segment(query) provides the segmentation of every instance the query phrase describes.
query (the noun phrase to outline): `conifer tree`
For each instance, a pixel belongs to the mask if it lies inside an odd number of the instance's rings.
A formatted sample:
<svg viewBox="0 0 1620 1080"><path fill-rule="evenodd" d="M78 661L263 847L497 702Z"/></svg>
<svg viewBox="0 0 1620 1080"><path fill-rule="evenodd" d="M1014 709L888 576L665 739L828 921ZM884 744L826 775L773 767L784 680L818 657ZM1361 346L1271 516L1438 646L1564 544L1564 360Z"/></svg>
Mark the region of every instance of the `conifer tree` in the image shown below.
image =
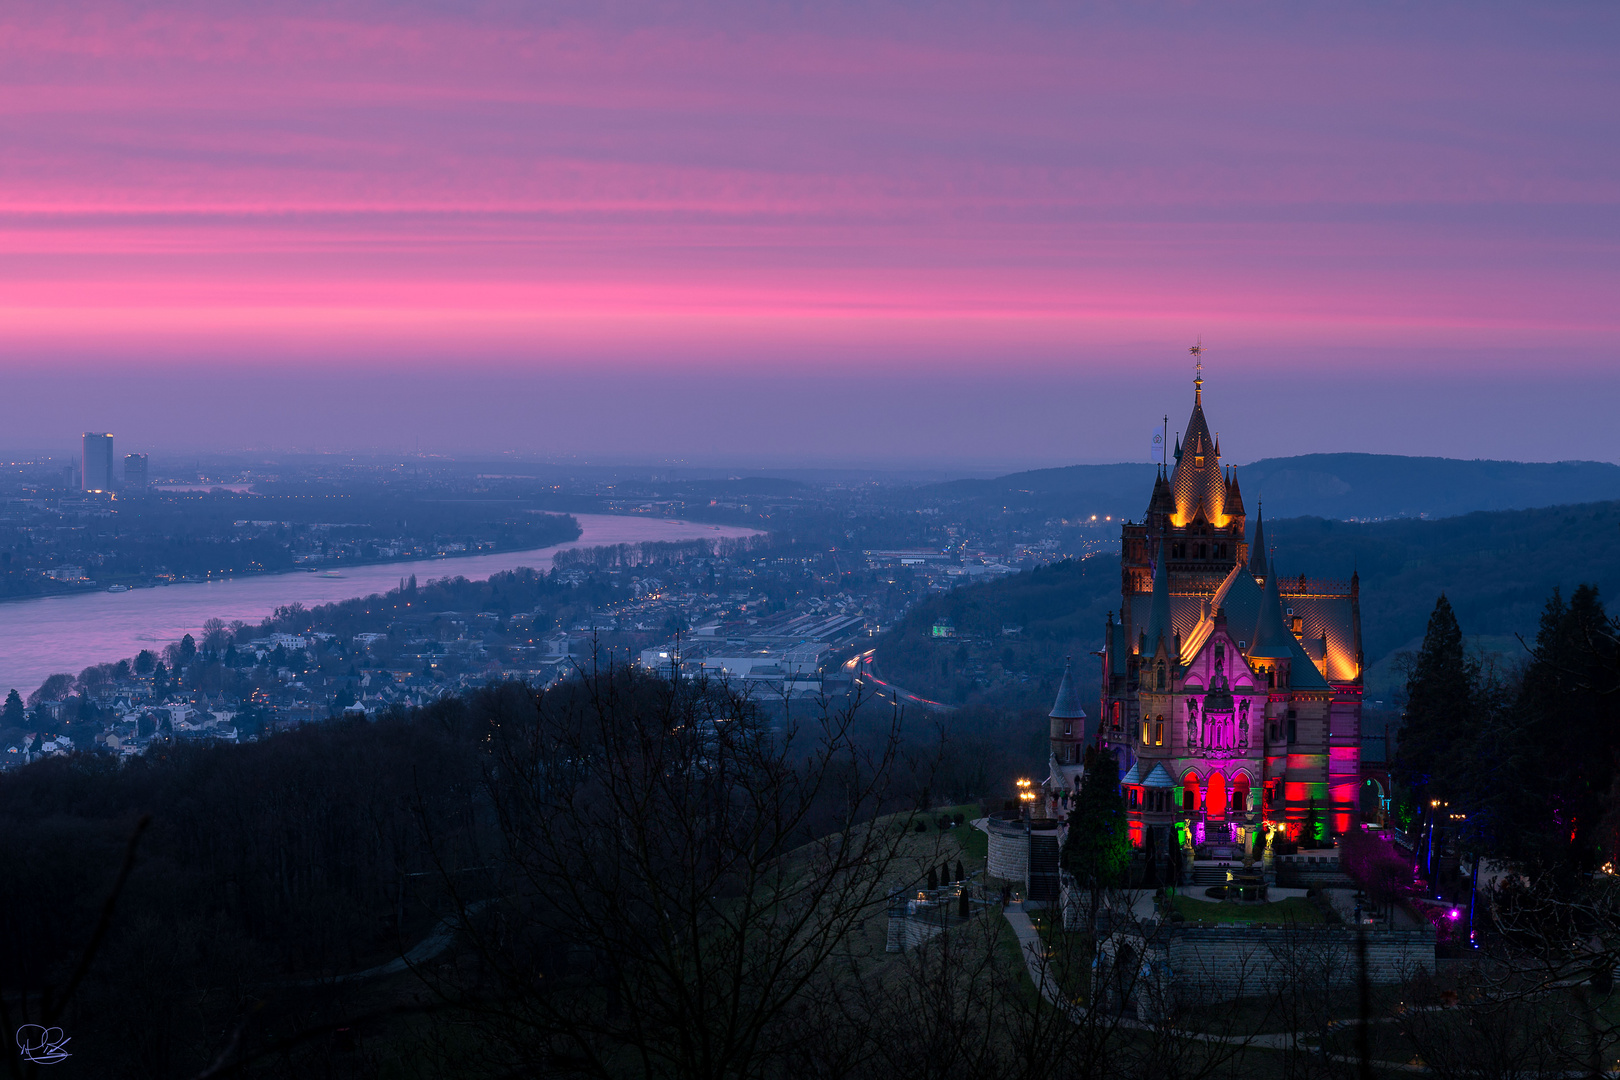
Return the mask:
<svg viewBox="0 0 1620 1080"><path fill-rule="evenodd" d="M1110 755L1088 751L1083 783L1068 821L1068 829L1062 856L1062 864L1080 887L1089 889L1091 896L1090 926L1094 932L1102 891L1125 884L1131 851L1125 802L1120 790L1117 761Z"/></svg>
<svg viewBox="0 0 1620 1080"><path fill-rule="evenodd" d="M1500 711L1472 765L1475 779L1468 802L1470 840L1489 853L1528 870L1544 869L1573 882L1615 856L1620 844L1620 645L1620 627L1606 615L1595 587L1581 586L1565 601L1556 591L1544 609L1533 652L1511 706Z"/></svg>
<svg viewBox="0 0 1620 1080"><path fill-rule="evenodd" d="M1446 596L1442 592L1429 619L1425 639L1410 668L1406 685L1407 705L1400 730L1395 766L1396 778L1406 789L1408 804L1436 797L1449 798L1456 794L1455 777L1474 731L1472 707L1478 666L1466 657L1462 632Z"/></svg>
<svg viewBox="0 0 1620 1080"><path fill-rule="evenodd" d="M26 721L26 708L17 690L13 688L6 697L3 708L0 708L0 727L11 728L20 728L24 726Z"/></svg>

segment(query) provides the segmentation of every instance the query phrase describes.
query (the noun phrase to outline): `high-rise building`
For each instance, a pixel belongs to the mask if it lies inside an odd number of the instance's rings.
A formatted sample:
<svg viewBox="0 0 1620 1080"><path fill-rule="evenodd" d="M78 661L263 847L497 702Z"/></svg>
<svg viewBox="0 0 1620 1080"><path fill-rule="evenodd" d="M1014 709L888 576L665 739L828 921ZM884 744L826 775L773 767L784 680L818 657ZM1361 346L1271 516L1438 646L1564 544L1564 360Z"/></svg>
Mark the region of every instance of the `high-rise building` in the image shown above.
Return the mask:
<svg viewBox="0 0 1620 1080"><path fill-rule="evenodd" d="M91 492L111 491L113 485L113 435L109 433L99 433L85 432L83 436L82 482L84 491Z"/></svg>
<svg viewBox="0 0 1620 1080"><path fill-rule="evenodd" d="M1201 374L1187 430L1176 445L1172 469L1160 469L1143 521L1122 526L1122 607L1105 629L1102 713L1093 732L1099 749L1117 755L1133 844L1162 864L1176 847L1189 854L1203 843L1243 845L1259 831L1280 831L1305 846L1321 844L1355 826L1360 808L1359 737L1363 669L1358 580L1328 581L1279 574L1258 520L1250 541L1236 471L1222 468L1220 447L1203 416ZM1055 813L1070 805L1083 771L1078 703L1061 694L1053 711L1052 774L1046 785Z"/></svg>
<svg viewBox="0 0 1620 1080"><path fill-rule="evenodd" d="M140 492L146 489L148 482L148 457L144 454L131 453L125 456L124 463L123 490L130 492Z"/></svg>

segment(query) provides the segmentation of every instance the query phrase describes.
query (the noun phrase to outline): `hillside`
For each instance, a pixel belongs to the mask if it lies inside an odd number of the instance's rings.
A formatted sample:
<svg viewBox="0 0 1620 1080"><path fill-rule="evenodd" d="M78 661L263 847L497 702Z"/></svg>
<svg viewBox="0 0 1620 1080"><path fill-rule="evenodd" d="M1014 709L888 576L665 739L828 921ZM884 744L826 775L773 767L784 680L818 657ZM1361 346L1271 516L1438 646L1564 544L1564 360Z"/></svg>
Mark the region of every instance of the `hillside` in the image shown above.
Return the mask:
<svg viewBox="0 0 1620 1080"><path fill-rule="evenodd" d="M1620 466L1601 462L1534 463L1343 453L1264 459L1238 468L1245 501L1251 512L1262 499L1270 517L1310 516L1339 519L1438 518L1474 512L1542 507L1620 498ZM946 502L992 505L1016 511L1040 511L1062 517L1093 513L1138 518L1143 514L1156 466L1144 464L1076 465L1017 473L990 480L962 480L920 488L918 494Z"/></svg>
<svg viewBox="0 0 1620 1080"><path fill-rule="evenodd" d="M1475 513L1438 520L1402 520L1366 523L1300 518L1266 522L1280 573L1343 579L1360 572L1364 651L1383 688L1394 683L1392 654L1416 646L1438 594L1446 592L1465 632L1493 650L1511 654L1514 634L1533 635L1543 606L1555 587L1567 594L1580 583L1594 583L1611 605L1620 594L1620 501L1534 509ZM951 702L999 701L1026 706L1054 687L1065 655L1074 656L1087 700L1095 700L1099 667L1091 652L1101 647L1105 612L1118 607L1118 559L1098 556L961 589L920 604L878 644L877 662L884 676L917 693ZM956 637L942 640L930 636L936 620L953 620Z"/></svg>

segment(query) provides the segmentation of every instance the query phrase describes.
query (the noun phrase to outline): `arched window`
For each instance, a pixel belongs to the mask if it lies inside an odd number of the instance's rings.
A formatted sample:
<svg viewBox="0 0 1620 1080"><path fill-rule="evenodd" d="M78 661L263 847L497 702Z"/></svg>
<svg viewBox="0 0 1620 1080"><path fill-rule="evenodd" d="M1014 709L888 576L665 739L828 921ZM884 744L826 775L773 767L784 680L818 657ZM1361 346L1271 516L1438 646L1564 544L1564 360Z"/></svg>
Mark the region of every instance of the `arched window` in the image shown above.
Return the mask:
<svg viewBox="0 0 1620 1080"><path fill-rule="evenodd" d="M1141 740L1144 745L1150 745L1150 719L1144 716L1141 721Z"/></svg>
<svg viewBox="0 0 1620 1080"><path fill-rule="evenodd" d="M1241 773L1234 778L1231 796L1231 807L1234 813L1245 813L1249 810L1250 782L1248 776Z"/></svg>
<svg viewBox="0 0 1620 1080"><path fill-rule="evenodd" d="M1159 746L1163 746L1163 731L1164 725L1162 715L1155 717L1154 730L1154 745Z"/></svg>
<svg viewBox="0 0 1620 1080"><path fill-rule="evenodd" d="M1196 775L1189 773L1185 779L1182 796L1182 810L1189 812L1195 812L1198 808L1198 785Z"/></svg>
<svg viewBox="0 0 1620 1080"><path fill-rule="evenodd" d="M1212 772L1207 781L1207 788L1205 794L1205 808L1210 816L1216 817L1224 815L1226 811L1226 785L1224 775L1218 772Z"/></svg>

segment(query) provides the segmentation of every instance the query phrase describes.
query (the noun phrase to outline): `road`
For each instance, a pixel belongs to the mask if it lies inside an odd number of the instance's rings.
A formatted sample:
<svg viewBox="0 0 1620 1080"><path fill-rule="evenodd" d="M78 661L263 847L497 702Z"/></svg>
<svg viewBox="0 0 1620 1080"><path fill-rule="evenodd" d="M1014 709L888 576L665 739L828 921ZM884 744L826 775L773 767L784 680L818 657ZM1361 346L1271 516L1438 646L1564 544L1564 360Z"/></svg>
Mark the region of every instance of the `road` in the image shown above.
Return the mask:
<svg viewBox="0 0 1620 1080"><path fill-rule="evenodd" d="M871 671L875 650L868 650L845 662L845 669L850 671L855 685L867 685L875 688L879 696L886 697L898 704L914 704L933 712L954 712L954 706L922 697L879 678Z"/></svg>

